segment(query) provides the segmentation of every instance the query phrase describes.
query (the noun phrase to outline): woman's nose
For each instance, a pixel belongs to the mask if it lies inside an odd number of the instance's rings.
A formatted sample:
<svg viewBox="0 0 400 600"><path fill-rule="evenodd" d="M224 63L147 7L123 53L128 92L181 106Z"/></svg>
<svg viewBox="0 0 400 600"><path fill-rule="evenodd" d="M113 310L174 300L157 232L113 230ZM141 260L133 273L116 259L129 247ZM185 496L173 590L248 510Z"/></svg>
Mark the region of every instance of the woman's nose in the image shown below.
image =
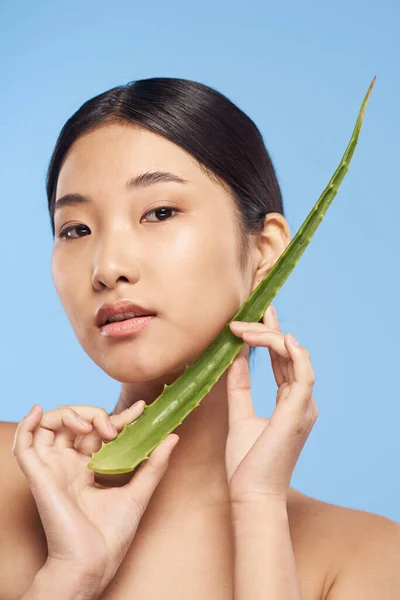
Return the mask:
<svg viewBox="0 0 400 600"><path fill-rule="evenodd" d="M109 243L97 249L94 260L92 276L92 283L93 287L96 291L100 291L105 288L113 289L120 281L134 283L139 278L139 271L137 262L131 250L128 254L127 249L131 245L125 240L125 244L121 244L122 238L119 242Z"/></svg>

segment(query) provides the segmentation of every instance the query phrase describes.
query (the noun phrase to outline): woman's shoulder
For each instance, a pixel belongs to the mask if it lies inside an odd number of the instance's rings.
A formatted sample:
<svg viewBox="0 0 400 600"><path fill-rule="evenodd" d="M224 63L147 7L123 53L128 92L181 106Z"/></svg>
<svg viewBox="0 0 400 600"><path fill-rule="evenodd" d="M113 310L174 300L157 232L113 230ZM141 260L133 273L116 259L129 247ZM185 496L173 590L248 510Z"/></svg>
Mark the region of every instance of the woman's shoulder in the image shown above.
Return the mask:
<svg viewBox="0 0 400 600"><path fill-rule="evenodd" d="M288 507L289 520L294 548L296 549L296 560L300 566L305 561L321 565L324 577L322 598L334 599L344 593L344 598L353 585L355 596L359 593L358 578L363 577L365 587L376 588L377 592L387 586L389 600L392 588L400 589L400 573L398 569L400 562L400 525L390 518L363 510L341 506L312 497L290 488Z"/></svg>
<svg viewBox="0 0 400 600"><path fill-rule="evenodd" d="M5 442L6 436L9 440L10 438L14 439L14 437L18 423L14 422L6 422L0 421L0 433L2 434L0 438L0 444L2 444L4 440Z"/></svg>
<svg viewBox="0 0 400 600"><path fill-rule="evenodd" d="M27 481L12 451L14 442L15 435L18 423L10 422L0 422L0 529L3 533L8 530L14 532L29 526L33 521L33 517L37 517L37 510L36 505ZM2 535L0 541L4 540L6 536Z"/></svg>
<svg viewBox="0 0 400 600"><path fill-rule="evenodd" d="M29 506L31 507L34 500L26 479L20 468L16 459L12 451L16 430L19 423L9 422L0 422L0 527L4 532L4 528L8 528L15 525L13 517L18 514L19 518Z"/></svg>
<svg viewBox="0 0 400 600"><path fill-rule="evenodd" d="M10 422L0 422L0 485L3 485L9 482L9 476L14 472L15 466L19 467L12 452L15 435L18 423ZM0 496L0 503L3 498L3 493Z"/></svg>
<svg viewBox="0 0 400 600"><path fill-rule="evenodd" d="M26 479L19 466L12 452L15 435L18 423L10 422L0 422L0 562L1 566L0 587L0 598L13 598L20 597L18 590L27 588L33 576L41 567L44 563L46 558L46 541L34 499Z"/></svg>
<svg viewBox="0 0 400 600"><path fill-rule="evenodd" d="M1 475L1 480L3 480L5 475L9 473L17 463L12 451L15 435L18 423L12 422L4 422L0 421L0 449L1 459L0 463Z"/></svg>
<svg viewBox="0 0 400 600"><path fill-rule="evenodd" d="M311 525L316 529L330 530L342 538L346 533L350 536L358 537L359 535L371 533L371 528L379 528L397 533L400 533L400 524L391 519L384 516L363 510L338 505L317 499L292 488L290 488L288 504L289 516L295 529L307 526L308 529Z"/></svg>

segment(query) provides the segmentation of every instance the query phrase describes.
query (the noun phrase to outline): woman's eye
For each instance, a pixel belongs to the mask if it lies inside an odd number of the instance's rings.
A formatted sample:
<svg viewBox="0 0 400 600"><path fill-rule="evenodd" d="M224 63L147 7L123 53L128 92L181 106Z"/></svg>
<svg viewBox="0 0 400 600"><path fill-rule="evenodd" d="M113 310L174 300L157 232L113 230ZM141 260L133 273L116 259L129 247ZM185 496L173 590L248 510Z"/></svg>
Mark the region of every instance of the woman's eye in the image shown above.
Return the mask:
<svg viewBox="0 0 400 600"><path fill-rule="evenodd" d="M171 211L178 213L181 212L177 209L175 209L171 207L161 207L157 208L147 212L145 216L157 213L159 213L160 216L162 221L168 219L168 212Z"/></svg>
<svg viewBox="0 0 400 600"><path fill-rule="evenodd" d="M84 225L77 225L68 227L61 231L59 235L60 238L73 239L77 239L86 235L86 230L90 232L89 228ZM179 209L175 209L171 207L160 207L149 211L145 214L145 218L146 216L158 213L159 218L152 222L158 222L166 220L170 217L169 212L179 213L181 211Z"/></svg>
<svg viewBox="0 0 400 600"><path fill-rule="evenodd" d="M60 232L59 237L61 238L72 239L76 239L84 236L81 235L72 235L78 231L82 232L82 230L88 230L88 227L87 227L83 225L75 225L77 226L72 226L64 229L64 230Z"/></svg>

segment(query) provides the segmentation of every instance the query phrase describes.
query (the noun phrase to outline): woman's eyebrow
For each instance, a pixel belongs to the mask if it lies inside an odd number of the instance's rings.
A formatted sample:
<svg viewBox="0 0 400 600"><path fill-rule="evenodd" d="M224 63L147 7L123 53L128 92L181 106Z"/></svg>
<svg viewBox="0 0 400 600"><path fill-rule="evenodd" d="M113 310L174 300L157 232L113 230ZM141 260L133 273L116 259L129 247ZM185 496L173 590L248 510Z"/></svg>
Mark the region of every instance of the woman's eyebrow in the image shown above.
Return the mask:
<svg viewBox="0 0 400 600"><path fill-rule="evenodd" d="M190 181L184 179L179 176L169 172L163 171L148 171L131 178L126 182L125 186L127 190L136 189L143 189L155 184L160 183L173 182L183 184L190 183ZM78 193L69 193L62 196L55 201L54 211L65 206L74 206L78 205L89 204L91 201L89 197Z"/></svg>
<svg viewBox="0 0 400 600"><path fill-rule="evenodd" d="M145 188L157 183L162 182L174 182L183 184L190 183L190 181L183 179L177 175L169 172L161 171L148 171L132 178L126 182L126 189L139 188Z"/></svg>

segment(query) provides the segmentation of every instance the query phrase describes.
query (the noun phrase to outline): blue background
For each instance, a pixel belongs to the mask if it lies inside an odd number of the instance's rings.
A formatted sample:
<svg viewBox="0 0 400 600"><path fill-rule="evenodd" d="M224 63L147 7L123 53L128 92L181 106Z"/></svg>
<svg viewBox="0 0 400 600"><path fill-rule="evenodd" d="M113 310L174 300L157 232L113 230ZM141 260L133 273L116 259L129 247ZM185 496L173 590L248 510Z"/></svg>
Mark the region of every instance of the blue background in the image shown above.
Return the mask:
<svg viewBox="0 0 400 600"><path fill-rule="evenodd" d="M1 420L18 422L37 401L46 411L63 404L89 403L112 410L121 385L104 374L87 356L77 342L53 288L50 272L52 240L45 193L45 172L61 126L84 101L112 87L137 79L163 75L192 79L219 89L258 124L277 170L291 233L295 234L333 173L347 144L363 97L374 75L378 78L366 112L363 130L349 173L313 240L274 302L284 332L291 332L310 350L316 378L315 395L320 414L297 465L291 485L305 493L328 502L381 514L400 522L399 357L399 221L399 59L399 4L385 0L372 3L338 0L334 3L308 2L250 2L244 11L243 3L204 1L200 3L154 1L143 5L122 0L112 4L99 0L30 3L9 0L0 4L0 43L1 307ZM252 374L252 387L257 414L269 416L274 406L276 389L266 348L257 350Z"/></svg>

